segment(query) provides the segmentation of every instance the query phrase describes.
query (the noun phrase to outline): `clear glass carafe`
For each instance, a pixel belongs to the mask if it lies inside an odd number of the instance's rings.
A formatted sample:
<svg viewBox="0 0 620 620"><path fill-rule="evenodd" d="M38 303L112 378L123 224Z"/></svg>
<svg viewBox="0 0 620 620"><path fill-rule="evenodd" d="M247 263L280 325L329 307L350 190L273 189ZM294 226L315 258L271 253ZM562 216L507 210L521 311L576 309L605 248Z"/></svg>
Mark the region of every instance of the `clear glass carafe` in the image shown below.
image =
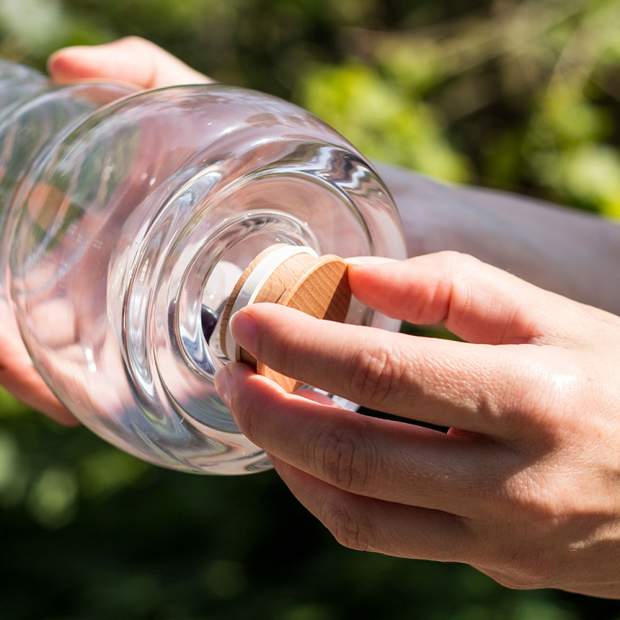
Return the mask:
<svg viewBox="0 0 620 620"><path fill-rule="evenodd" d="M280 99L244 89L216 84L180 86L141 92L123 84L88 82L57 88L36 72L10 63L0 64L0 177L3 285L2 302L5 323L15 320L34 366L59 400L84 424L111 443L147 461L184 471L231 474L259 471L269 466L264 453L241 434L212 386L215 372L228 358L211 340L211 332L240 273L259 252L274 244L309 245L317 254L405 256L405 248L398 217L390 195L366 159L339 134L305 111ZM347 319L364 325L387 325L384 318L358 305Z"/></svg>

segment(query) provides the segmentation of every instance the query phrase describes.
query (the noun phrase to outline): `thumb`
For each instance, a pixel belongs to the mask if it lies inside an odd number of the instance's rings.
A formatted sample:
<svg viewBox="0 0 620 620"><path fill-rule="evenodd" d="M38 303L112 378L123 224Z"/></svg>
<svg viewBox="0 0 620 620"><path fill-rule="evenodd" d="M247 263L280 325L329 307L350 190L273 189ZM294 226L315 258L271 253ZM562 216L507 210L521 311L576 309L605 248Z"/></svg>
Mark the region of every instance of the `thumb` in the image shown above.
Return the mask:
<svg viewBox="0 0 620 620"><path fill-rule="evenodd" d="M58 83L65 83L88 79L107 79L124 82L146 89L181 84L211 82L210 78L198 72L153 43L138 37L127 37L110 43L94 46L78 46L65 48L54 53L48 60L48 70L53 80Z"/></svg>
<svg viewBox="0 0 620 620"><path fill-rule="evenodd" d="M513 344L541 341L568 334L572 316L582 317L581 305L528 283L510 274L467 255L456 252L441 252L396 262L368 262L357 260L351 262L349 268L349 280L353 294L363 303L391 317L421 325L443 323L452 333L469 342L491 344Z"/></svg>

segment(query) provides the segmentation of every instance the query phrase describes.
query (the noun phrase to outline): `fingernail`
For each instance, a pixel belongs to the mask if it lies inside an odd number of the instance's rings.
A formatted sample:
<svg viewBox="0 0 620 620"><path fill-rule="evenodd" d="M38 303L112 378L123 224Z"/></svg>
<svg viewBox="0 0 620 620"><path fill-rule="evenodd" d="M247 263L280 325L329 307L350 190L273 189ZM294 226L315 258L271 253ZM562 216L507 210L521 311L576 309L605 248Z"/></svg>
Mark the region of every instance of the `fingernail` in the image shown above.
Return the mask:
<svg viewBox="0 0 620 620"><path fill-rule="evenodd" d="M216 373L214 380L215 387L218 394L227 407L230 407L231 399L230 391L231 387L231 377L230 372L227 366L225 366Z"/></svg>
<svg viewBox="0 0 620 620"><path fill-rule="evenodd" d="M390 263L397 262L396 259L389 258L385 257L373 256L361 256L355 257L346 258L345 262L351 265L377 265Z"/></svg>
<svg viewBox="0 0 620 620"><path fill-rule="evenodd" d="M257 345L258 331L256 321L247 313L241 310L233 315L230 320L230 328L237 345L252 354L256 353Z"/></svg>

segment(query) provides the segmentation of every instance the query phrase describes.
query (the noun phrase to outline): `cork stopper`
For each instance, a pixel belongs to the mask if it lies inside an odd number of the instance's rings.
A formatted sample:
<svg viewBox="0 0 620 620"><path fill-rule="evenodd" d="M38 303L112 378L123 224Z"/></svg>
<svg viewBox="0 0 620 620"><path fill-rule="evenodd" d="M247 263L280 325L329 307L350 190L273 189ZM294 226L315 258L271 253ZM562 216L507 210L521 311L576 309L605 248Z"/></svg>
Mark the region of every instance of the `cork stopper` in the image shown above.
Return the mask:
<svg viewBox="0 0 620 620"><path fill-rule="evenodd" d="M351 299L351 293L347 275L347 265L342 258L334 255L318 256L310 247L279 244L268 248L255 257L239 278L222 313L219 334L221 350L232 360L241 361L254 367L258 373L271 378L289 392L300 386L298 381L280 374L254 358L235 343L229 324L233 314L249 304L264 302L276 303L296 309L316 318L344 322L347 315Z"/></svg>

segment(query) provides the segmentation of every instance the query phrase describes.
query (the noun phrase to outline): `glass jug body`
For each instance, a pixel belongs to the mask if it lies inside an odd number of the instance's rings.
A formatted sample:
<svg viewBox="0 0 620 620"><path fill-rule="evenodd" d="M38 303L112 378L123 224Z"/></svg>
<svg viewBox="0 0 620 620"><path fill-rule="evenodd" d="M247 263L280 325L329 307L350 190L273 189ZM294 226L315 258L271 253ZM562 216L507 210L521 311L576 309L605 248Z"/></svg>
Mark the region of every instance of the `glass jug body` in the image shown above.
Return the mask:
<svg viewBox="0 0 620 620"><path fill-rule="evenodd" d="M258 471L269 466L264 454L240 433L213 387L214 373L228 360L209 333L243 269L264 249L275 244L304 245L319 254L406 256L398 216L389 194L368 162L342 136L302 109L269 95L217 84L180 86L138 93L123 85L91 83L55 88L33 72L5 64L0 71L0 139L2 143L1 183L5 309L11 312L36 369L62 403L88 427L113 444L147 461L185 471L234 474ZM360 324L389 326L385 318L356 306L348 319ZM14 93L24 93L17 103L8 102L9 83Z"/></svg>

